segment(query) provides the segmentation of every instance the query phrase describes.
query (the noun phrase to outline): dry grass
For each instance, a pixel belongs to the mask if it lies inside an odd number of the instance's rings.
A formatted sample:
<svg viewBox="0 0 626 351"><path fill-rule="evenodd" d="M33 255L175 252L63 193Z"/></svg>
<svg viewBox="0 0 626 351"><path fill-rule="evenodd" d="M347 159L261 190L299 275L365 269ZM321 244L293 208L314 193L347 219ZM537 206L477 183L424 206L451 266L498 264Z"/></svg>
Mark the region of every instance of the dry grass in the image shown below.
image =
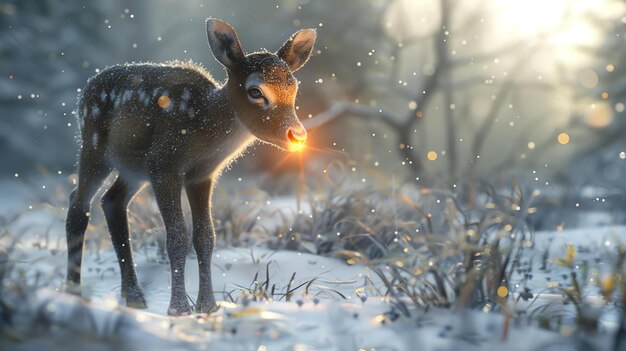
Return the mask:
<svg viewBox="0 0 626 351"><path fill-rule="evenodd" d="M322 179L302 193L300 206L301 210L268 206L275 198L257 189L245 190L218 190L213 205L214 222L219 245L246 246L265 245L274 249L288 249L341 258L345 263L366 265L385 284L378 293L387 298L392 306L387 317L392 321L402 316L412 318L412 311L433 307L468 308L505 314L505 320L517 319L549 329L559 330L564 322L562 317L545 307L532 309L522 318L508 308L512 293L516 293L517 299L532 300L537 293L525 288L524 280L532 278L532 270L545 270L548 260L573 268L574 257L550 258L546 249L542 262L523 262L522 253L535 245L533 232L526 224L527 215L533 212L532 201L537 194L515 186L497 189L487 184L462 184L452 189L434 188L421 188L412 183L383 187L354 186L358 181L345 174L337 181ZM149 255L158 247L156 260L164 260L164 231L150 192L144 191L136 199L131 208L129 220L133 234L134 249ZM313 295L309 290L314 281L307 281L294 286L295 274L286 286L278 286L269 280L271 265L267 264L265 272L260 273L248 286L240 286L238 291L222 292L226 298L239 303L262 300L292 300L295 292ZM599 279L597 289L608 303L620 307L620 325L615 344L625 343L626 337L626 315L623 311L626 284L623 279L626 250L620 245L614 256L611 273L607 278ZM27 295L33 288L32 282L12 271L11 245L3 245L0 251L0 318L9 323L15 314L2 292L11 289L15 293ZM567 302L575 304L576 327L586 331L597 329L599 315L592 313L584 298L588 279L571 274L571 285L561 290ZM98 206L93 211L87 248L97 253L110 238ZM70 184L55 193L59 197L46 200L61 221L65 213L57 206L65 202L64 196ZM6 229L16 218L3 218L1 239L4 244L10 234ZM510 283L515 274L523 279L517 287Z"/></svg>

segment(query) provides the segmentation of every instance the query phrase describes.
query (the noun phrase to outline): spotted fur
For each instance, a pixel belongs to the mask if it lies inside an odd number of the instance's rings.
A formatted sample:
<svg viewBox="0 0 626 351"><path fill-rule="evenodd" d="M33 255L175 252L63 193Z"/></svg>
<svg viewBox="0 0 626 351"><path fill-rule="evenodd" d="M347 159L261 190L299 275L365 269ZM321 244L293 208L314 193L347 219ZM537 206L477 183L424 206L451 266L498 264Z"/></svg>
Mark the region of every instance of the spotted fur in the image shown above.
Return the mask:
<svg viewBox="0 0 626 351"><path fill-rule="evenodd" d="M213 185L222 170L242 154L247 146L258 140L286 149L292 141L305 141L306 132L297 117L294 106L297 84L292 72L308 60L314 40L314 31L306 30L296 33L277 53L261 52L245 55L233 28L225 22L209 18L206 25L209 45L215 57L227 70L228 80L222 85L200 66L189 62L172 61L164 64L138 63L115 66L105 69L88 81L79 98L78 115L82 143L78 166L79 177L77 187L71 194L66 225L68 246L68 270L67 279L69 290L79 292L84 235L87 226L92 198L110 172L116 172L118 177L102 198L102 205L119 263L122 279L121 291L129 307L146 307L146 301L136 275L129 236L126 210L134 195L146 184L151 184L167 231L167 248L172 279L171 299L168 313L174 315L186 314L190 312L184 280L185 259L187 251L187 238L180 200L184 187L192 210L193 230L193 244L198 258L200 277L197 311L207 313L216 307L211 282L211 259L214 243L213 227L210 215L210 196ZM259 99L251 99L249 89L245 84L252 74L274 97L271 106L259 105Z"/></svg>

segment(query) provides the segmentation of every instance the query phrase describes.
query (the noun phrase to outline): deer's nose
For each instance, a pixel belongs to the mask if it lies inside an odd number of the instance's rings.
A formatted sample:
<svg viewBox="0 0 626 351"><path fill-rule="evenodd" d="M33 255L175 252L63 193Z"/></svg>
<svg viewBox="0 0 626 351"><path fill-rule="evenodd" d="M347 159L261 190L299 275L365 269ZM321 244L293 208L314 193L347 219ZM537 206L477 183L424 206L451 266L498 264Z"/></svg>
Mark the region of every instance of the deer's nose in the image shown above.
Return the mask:
<svg viewBox="0 0 626 351"><path fill-rule="evenodd" d="M305 142L307 137L307 133L304 127L302 126L298 126L296 127L290 128L287 133L287 136L289 140L293 143L297 143L301 144Z"/></svg>

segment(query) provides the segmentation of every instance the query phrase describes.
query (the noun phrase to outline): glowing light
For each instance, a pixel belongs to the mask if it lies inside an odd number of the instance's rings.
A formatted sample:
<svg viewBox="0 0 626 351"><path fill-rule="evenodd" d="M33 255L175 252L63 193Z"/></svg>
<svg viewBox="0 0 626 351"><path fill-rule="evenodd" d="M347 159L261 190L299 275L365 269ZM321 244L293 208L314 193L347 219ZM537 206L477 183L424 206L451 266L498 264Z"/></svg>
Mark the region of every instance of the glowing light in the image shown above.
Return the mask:
<svg viewBox="0 0 626 351"><path fill-rule="evenodd" d="M289 151L291 152L295 152L303 150L305 147L305 143L303 142L290 142L288 148Z"/></svg>
<svg viewBox="0 0 626 351"><path fill-rule="evenodd" d="M493 3L495 11L501 15L503 23L507 23L516 32L524 36L529 36L538 32L554 30L558 25L567 6L567 0L556 0L547 2L539 0L529 0L522 2L500 0Z"/></svg>
<svg viewBox="0 0 626 351"><path fill-rule="evenodd" d="M428 160L433 161L437 159L438 155L435 151L429 151L427 154L427 156Z"/></svg>
<svg viewBox="0 0 626 351"><path fill-rule="evenodd" d="M558 47L555 53L543 56L549 59L538 63L543 68L540 73L546 73L552 70L552 63L561 62L574 66L578 66L584 63L585 58L577 53L577 48L581 45L593 45L590 43L599 43L602 39L602 31L596 29L591 22L584 20L590 13L597 13L601 7L603 11L618 11L609 1L592 1L588 0L580 1L556 0L547 1L537 0L518 1L502 0L494 0L489 2L492 13L496 14L497 27L502 28L495 35L496 39L507 40L514 38L534 40L540 36L545 37L554 47ZM593 79L586 83L593 83ZM612 9L607 10L606 6Z"/></svg>
<svg viewBox="0 0 626 351"><path fill-rule="evenodd" d="M499 286L497 290L497 295L502 298L503 298L507 297L508 293L508 288L505 286Z"/></svg>
<svg viewBox="0 0 626 351"><path fill-rule="evenodd" d="M613 116L612 109L610 105L606 103L599 103L593 105L590 111L585 115L585 121L590 127L595 128L602 128L608 126L613 120Z"/></svg>
<svg viewBox="0 0 626 351"><path fill-rule="evenodd" d="M606 71L609 72L613 72L615 68L616 67L612 64L608 64L606 67Z"/></svg>
<svg viewBox="0 0 626 351"><path fill-rule="evenodd" d="M560 144L565 145L569 143L570 141L570 136L566 133L561 133L557 136L557 140Z"/></svg>
<svg viewBox="0 0 626 351"><path fill-rule="evenodd" d="M164 109L168 108L170 106L171 102L170 98L167 96L166 96L163 95L158 98L157 102L160 107Z"/></svg>

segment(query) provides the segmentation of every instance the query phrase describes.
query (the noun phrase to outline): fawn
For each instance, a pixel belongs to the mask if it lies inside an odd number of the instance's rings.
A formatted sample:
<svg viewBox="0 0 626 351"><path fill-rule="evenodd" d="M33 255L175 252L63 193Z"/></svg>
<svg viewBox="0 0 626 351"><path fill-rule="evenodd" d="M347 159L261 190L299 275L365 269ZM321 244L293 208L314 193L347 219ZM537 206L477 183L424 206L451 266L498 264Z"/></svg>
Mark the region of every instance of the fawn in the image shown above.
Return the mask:
<svg viewBox="0 0 626 351"><path fill-rule="evenodd" d="M171 296L168 315L182 315L191 313L185 289L184 276L188 242L181 204L181 193L184 186L190 205L193 225L193 244L199 264L199 293L196 305L196 312L209 313L216 309L211 278L211 259L215 241L210 202L212 187L221 171L241 154L256 139L292 151L305 143L307 133L296 114L294 106L298 85L292 73L302 67L310 57L316 37L315 29L304 29L293 34L276 53L266 52L244 53L235 30L225 22L211 18L206 21L208 41L213 55L226 68L228 80L221 86L202 68L191 63L172 62L164 64L129 64L109 67L90 79L83 90L78 102L78 119L82 141L78 163L78 184L71 194L66 224L68 252L67 290L80 294L81 268L84 238L92 200L110 172L117 171L117 178L102 198L102 206L121 271L121 293L129 307L147 308L144 293L138 281L133 260L127 218L127 208L136 193L147 183L151 183L167 234L166 247L171 269Z"/></svg>

